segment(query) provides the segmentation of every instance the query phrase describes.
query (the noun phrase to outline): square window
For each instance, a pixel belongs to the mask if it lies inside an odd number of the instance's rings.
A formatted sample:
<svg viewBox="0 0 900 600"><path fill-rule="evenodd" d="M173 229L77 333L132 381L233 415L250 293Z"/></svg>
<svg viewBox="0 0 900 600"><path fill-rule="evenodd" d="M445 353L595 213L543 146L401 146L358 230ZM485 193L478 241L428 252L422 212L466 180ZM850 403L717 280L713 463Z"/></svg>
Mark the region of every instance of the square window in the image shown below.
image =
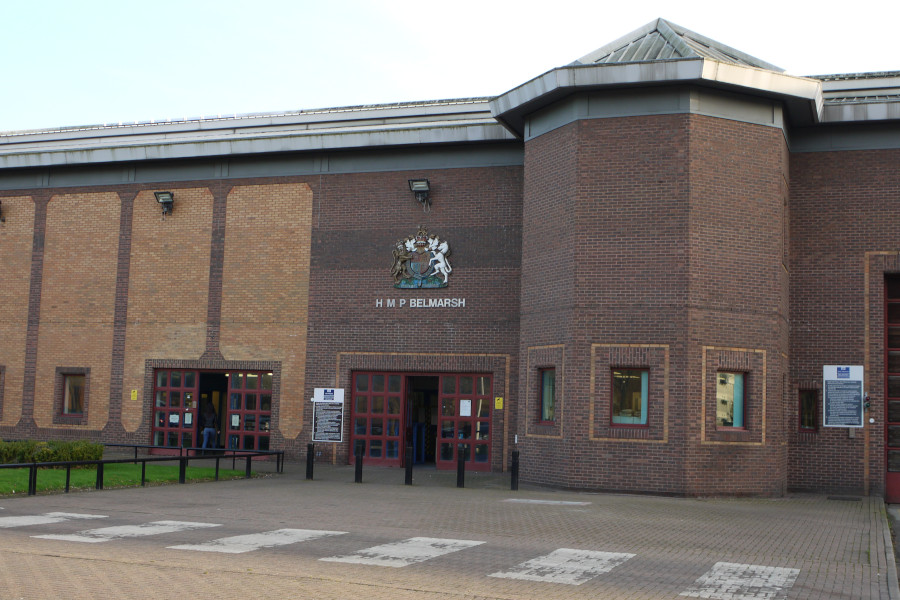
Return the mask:
<svg viewBox="0 0 900 600"><path fill-rule="evenodd" d="M799 390L799 427L801 431L815 431L817 428L817 416L818 394L818 390Z"/></svg>
<svg viewBox="0 0 900 600"><path fill-rule="evenodd" d="M555 421L555 368L540 369L540 420L543 422L551 422Z"/></svg>
<svg viewBox="0 0 900 600"><path fill-rule="evenodd" d="M648 403L649 371L645 369L613 369L612 374L612 423L616 425L647 425Z"/></svg>
<svg viewBox="0 0 900 600"><path fill-rule="evenodd" d="M63 393L62 414L81 416L84 412L85 375L81 374L76 375L72 374L63 375Z"/></svg>
<svg viewBox="0 0 900 600"><path fill-rule="evenodd" d="M723 427L744 428L744 403L745 374L741 373L718 372L716 376L716 426Z"/></svg>

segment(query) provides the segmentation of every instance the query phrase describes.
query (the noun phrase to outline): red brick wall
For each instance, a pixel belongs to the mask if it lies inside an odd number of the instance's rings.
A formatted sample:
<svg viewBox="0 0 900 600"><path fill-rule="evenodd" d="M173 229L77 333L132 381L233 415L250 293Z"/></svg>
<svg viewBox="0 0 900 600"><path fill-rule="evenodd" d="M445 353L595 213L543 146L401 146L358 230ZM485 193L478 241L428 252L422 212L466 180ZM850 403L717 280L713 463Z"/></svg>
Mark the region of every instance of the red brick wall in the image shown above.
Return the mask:
<svg viewBox="0 0 900 600"><path fill-rule="evenodd" d="M782 218L786 151L781 130L700 116L669 115L665 116L586 120L567 125L526 143L526 179L523 216L522 381L535 381L534 370L543 366L557 367L559 416L554 426L540 426L531 410L520 412L518 431L530 431L521 441L524 479L567 486L666 493L780 494L784 484L783 452L777 432L781 406L781 354L786 352L787 279L782 266ZM756 381L747 431L729 435L703 428L703 355L712 353L725 366L747 369ZM650 423L644 430L609 427L609 383L613 367L650 367ZM715 408L714 369L706 386L707 407ZM521 406L539 406L537 387L528 384L522 394L534 399ZM559 347L555 357L547 354L549 347ZM724 283L722 272L733 274Z"/></svg>
<svg viewBox="0 0 900 600"><path fill-rule="evenodd" d="M884 297L883 290L885 273L900 273L897 257L900 222L896 217L900 204L900 150L876 150L808 153L791 156L791 226L792 246L791 277L791 402L788 417L790 486L797 489L859 492L882 493L884 488ZM820 428L815 434L797 433L797 386L821 388L823 364L849 364L866 366L866 386L872 402L868 417L875 418L875 425L854 432L840 428Z"/></svg>
<svg viewBox="0 0 900 600"><path fill-rule="evenodd" d="M494 376L494 396L505 396L504 409L492 412L492 466L498 470L505 465L503 432L509 430L507 420L516 405L516 389L520 263L522 170L517 167L501 167L325 176L317 180L315 188L305 397L308 401L315 387L349 386L351 372L356 369L431 372L487 372ZM420 225L449 243L452 270L447 289L395 290L390 271L394 243L416 233ZM388 308L386 299L465 298L465 308ZM431 185L432 210L425 214L408 189L407 179L427 176ZM341 445L320 445L326 459L347 462L348 441ZM311 407L305 402L304 423L311 421ZM310 434L306 430L297 442L305 444ZM349 417L346 423L345 440L349 440Z"/></svg>

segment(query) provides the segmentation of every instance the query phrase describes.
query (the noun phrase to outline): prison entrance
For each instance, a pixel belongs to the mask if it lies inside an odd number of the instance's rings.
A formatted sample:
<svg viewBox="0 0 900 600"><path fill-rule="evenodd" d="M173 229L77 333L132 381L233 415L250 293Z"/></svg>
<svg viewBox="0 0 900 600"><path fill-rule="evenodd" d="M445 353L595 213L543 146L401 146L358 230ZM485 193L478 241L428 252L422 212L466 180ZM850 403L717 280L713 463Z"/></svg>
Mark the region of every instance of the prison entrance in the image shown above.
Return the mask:
<svg viewBox="0 0 900 600"><path fill-rule="evenodd" d="M157 453L165 453L186 448L202 447L201 417L208 403L215 414L216 432L210 448L237 450L269 450L272 403L272 373L257 371L209 371L174 369L158 369L154 371L153 405L153 421L151 431L151 443Z"/></svg>
<svg viewBox="0 0 900 600"><path fill-rule="evenodd" d="M354 462L357 451L362 452L366 464L389 466L405 466L405 447L412 446L411 460L416 464L433 464L440 469L456 469L458 457L462 456L468 470L490 471L490 444L492 377L486 374L429 374L390 372L354 372L352 378L351 449L350 462Z"/></svg>

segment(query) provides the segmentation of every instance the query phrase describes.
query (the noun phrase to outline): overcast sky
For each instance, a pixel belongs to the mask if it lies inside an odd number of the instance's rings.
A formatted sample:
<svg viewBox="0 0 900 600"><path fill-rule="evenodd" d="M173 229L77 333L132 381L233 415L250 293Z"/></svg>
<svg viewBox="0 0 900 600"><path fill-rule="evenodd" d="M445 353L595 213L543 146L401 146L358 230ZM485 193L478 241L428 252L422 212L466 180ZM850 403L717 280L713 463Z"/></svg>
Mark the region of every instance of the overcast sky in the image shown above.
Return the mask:
<svg viewBox="0 0 900 600"><path fill-rule="evenodd" d="M375 1L235 0L0 0L0 87L0 131L136 121L496 95L577 58L661 17L787 70L790 74L803 75L900 70L900 47L897 29L900 1L815 2L760 0L729 2L640 0L628 2L418 0Z"/></svg>

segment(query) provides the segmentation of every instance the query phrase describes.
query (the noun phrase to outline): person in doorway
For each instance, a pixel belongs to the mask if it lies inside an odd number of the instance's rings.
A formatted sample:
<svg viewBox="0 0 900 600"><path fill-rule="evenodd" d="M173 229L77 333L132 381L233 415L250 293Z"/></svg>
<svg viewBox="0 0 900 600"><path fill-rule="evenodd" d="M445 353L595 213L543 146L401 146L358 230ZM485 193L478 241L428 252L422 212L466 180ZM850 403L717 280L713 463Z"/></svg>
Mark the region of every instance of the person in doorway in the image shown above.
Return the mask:
<svg viewBox="0 0 900 600"><path fill-rule="evenodd" d="M206 402L201 417L201 430L203 438L202 445L203 449L215 447L218 427L217 416L210 402Z"/></svg>

